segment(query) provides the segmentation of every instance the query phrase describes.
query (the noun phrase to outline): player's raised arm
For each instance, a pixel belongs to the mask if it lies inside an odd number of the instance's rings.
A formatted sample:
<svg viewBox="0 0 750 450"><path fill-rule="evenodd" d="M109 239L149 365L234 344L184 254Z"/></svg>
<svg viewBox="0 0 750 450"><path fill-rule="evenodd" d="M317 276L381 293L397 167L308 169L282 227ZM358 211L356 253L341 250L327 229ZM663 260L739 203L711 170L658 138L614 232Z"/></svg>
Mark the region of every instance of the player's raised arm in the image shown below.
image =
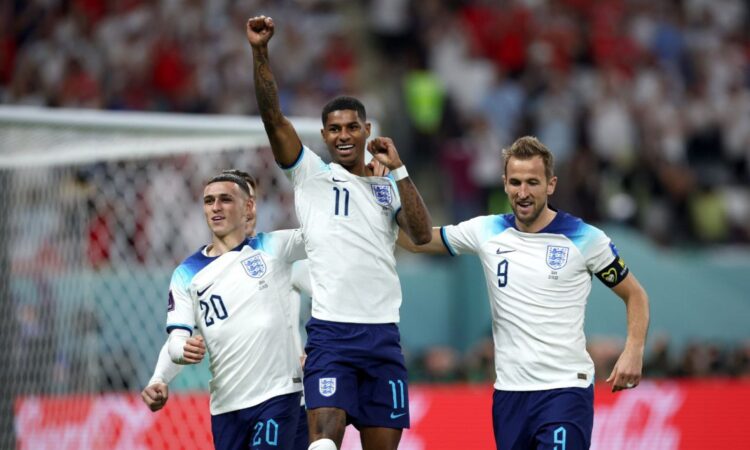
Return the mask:
<svg viewBox="0 0 750 450"><path fill-rule="evenodd" d="M270 64L268 48L268 43L274 33L275 27L272 17L258 16L247 20L246 31L247 38L252 48L255 92L261 117L277 163L285 167L293 165L297 159L302 147L301 142L292 124L281 112L277 85Z"/></svg>
<svg viewBox="0 0 750 450"><path fill-rule="evenodd" d="M378 137L368 143L368 150L378 162L388 168L398 187L401 203L401 209L398 213L396 219L400 227L414 244L420 245L429 243L432 239L431 222L431 216L419 192L410 177L398 154L397 150L392 140L386 137Z"/></svg>
<svg viewBox="0 0 750 450"><path fill-rule="evenodd" d="M641 382L644 350L649 320L649 303L647 293L631 272L624 280L611 289L625 302L627 315L627 336L624 350L618 359L611 374L606 381L612 384L612 392L635 387Z"/></svg>

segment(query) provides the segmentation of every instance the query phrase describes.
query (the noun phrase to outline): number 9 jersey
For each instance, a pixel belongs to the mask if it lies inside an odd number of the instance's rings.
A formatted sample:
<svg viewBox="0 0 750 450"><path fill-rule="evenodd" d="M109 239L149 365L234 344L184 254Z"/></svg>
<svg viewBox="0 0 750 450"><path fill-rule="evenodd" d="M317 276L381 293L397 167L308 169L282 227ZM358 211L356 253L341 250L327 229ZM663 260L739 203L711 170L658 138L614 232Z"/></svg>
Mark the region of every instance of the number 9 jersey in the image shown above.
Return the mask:
<svg viewBox="0 0 750 450"><path fill-rule="evenodd" d="M451 255L472 254L479 256L484 271L493 322L493 337L495 342L496 389L510 391L530 391L574 387L587 388L593 381L594 365L587 351L583 327L586 302L592 286L592 276L596 275L611 288L628 276L628 270L608 236L602 231L560 210L551 223L536 234L517 230L513 214L478 217L456 225L443 227L441 231L443 242Z"/></svg>
<svg viewBox="0 0 750 450"><path fill-rule="evenodd" d="M300 230L283 230L259 235L245 240L237 247L217 257L207 257L204 247L181 263L174 271L170 285L167 319L167 333L179 327L192 333L195 328L204 338L209 356L212 378L210 382L210 408L212 416L250 407L276 396L302 391L301 370L296 332L298 321L288 300L293 294L291 277L293 261L305 258L304 246Z"/></svg>

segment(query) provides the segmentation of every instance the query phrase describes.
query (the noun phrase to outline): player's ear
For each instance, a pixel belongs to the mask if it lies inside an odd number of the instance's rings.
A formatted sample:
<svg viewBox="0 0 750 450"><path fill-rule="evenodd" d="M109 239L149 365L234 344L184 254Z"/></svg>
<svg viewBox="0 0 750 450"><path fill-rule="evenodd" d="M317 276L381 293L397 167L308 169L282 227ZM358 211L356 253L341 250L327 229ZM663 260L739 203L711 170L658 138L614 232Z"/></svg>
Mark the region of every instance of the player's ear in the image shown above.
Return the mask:
<svg viewBox="0 0 750 450"><path fill-rule="evenodd" d="M547 195L551 195L554 193L556 186L557 180L557 176L552 176L554 177L550 178L547 184Z"/></svg>
<svg viewBox="0 0 750 450"><path fill-rule="evenodd" d="M506 194L508 193L507 188L507 179L505 175L502 175L502 179L504 190Z"/></svg>
<svg viewBox="0 0 750 450"><path fill-rule="evenodd" d="M248 221L252 219L253 217L253 210L254 202L253 198L248 198L245 204L245 217L246 215Z"/></svg>
<svg viewBox="0 0 750 450"><path fill-rule="evenodd" d="M371 134L371 124L370 122L366 122L365 125L366 134L366 138L369 138Z"/></svg>

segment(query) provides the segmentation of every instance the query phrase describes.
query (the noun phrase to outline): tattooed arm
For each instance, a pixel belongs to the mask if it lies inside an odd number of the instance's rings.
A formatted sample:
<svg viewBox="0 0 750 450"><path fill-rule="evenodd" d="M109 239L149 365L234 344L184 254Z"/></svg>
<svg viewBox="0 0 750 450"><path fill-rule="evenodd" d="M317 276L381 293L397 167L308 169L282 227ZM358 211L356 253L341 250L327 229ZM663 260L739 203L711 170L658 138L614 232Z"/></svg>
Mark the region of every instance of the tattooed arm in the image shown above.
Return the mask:
<svg viewBox="0 0 750 450"><path fill-rule="evenodd" d="M246 27L246 34L253 51L253 61L255 92L261 116L276 162L285 167L291 166L296 162L302 148L301 142L292 124L281 112L277 85L270 65L268 49L268 43L274 33L275 26L271 17L259 16L248 20Z"/></svg>

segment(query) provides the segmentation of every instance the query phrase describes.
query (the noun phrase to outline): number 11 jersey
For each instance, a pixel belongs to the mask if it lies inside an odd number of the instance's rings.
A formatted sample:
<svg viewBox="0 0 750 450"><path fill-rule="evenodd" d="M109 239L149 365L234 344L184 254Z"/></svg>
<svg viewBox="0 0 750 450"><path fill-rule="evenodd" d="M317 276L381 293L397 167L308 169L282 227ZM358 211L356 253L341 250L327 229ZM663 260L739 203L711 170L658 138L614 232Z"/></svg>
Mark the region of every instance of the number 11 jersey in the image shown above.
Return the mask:
<svg viewBox="0 0 750 450"><path fill-rule="evenodd" d="M309 148L303 147L297 160L291 167L282 167L294 186L296 213L302 227L312 283L312 316L321 320L350 323L398 323L401 300L401 288L397 274L394 251L399 229L395 217L401 205L398 191L394 182L388 177L358 177L336 163L327 164Z"/></svg>

